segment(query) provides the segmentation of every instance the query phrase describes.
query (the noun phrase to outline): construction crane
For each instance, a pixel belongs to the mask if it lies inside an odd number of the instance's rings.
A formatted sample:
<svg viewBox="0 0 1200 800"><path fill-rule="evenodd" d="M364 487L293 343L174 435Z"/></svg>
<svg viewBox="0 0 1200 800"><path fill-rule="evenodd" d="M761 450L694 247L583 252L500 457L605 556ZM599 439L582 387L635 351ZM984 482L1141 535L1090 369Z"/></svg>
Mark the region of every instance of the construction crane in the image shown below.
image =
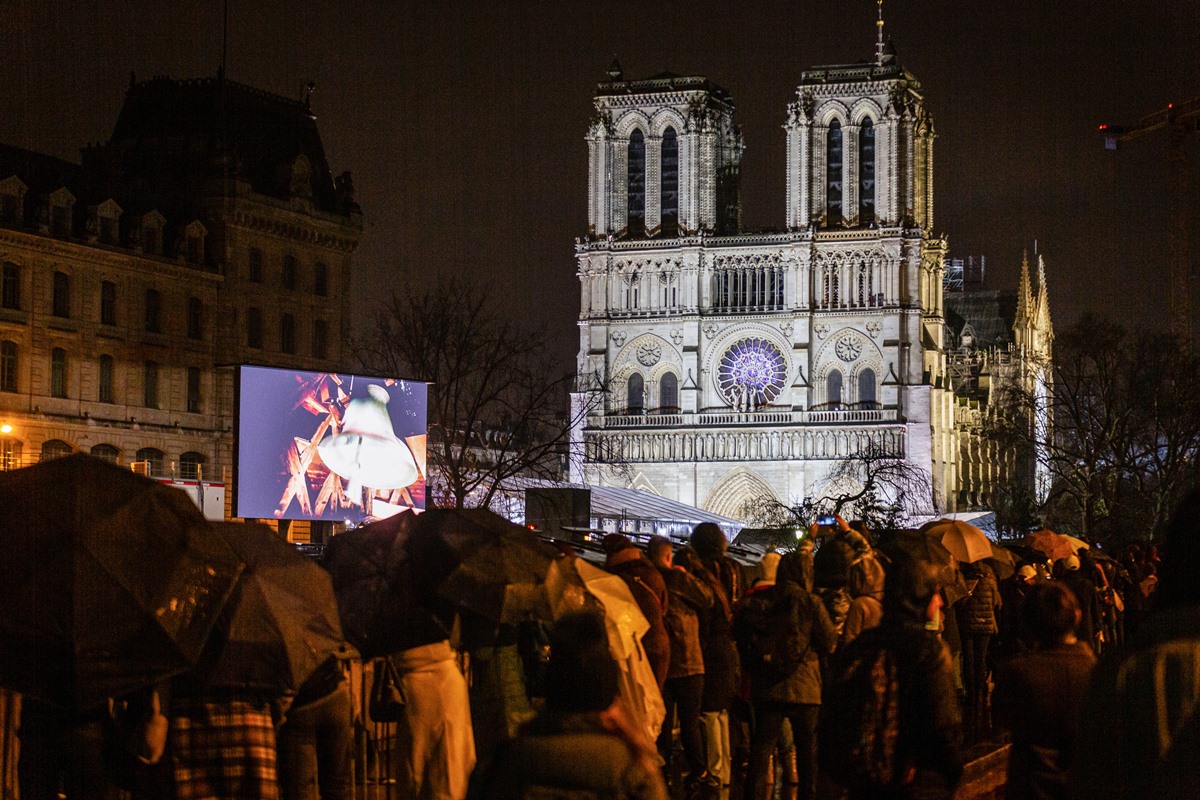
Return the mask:
<svg viewBox="0 0 1200 800"><path fill-rule="evenodd" d="M1100 130L1104 137L1106 149L1117 151L1119 144L1162 129L1168 132L1169 199L1168 243L1169 257L1169 279L1168 312L1171 332L1187 346L1191 345L1192 312L1191 307L1189 220L1189 161L1186 146L1187 134L1196 131L1200 122L1200 97L1179 104L1171 103L1165 108L1142 118L1135 126L1100 125Z"/></svg>

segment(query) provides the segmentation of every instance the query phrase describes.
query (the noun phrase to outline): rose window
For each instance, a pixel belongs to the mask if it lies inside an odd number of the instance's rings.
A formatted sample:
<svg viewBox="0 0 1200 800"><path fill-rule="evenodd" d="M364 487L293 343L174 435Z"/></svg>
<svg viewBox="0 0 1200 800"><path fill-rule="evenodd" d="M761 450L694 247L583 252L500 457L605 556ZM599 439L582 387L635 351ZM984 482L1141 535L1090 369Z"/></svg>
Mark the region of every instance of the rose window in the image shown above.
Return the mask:
<svg viewBox="0 0 1200 800"><path fill-rule="evenodd" d="M748 338L737 342L729 348L720 360L717 377L719 389L725 400L740 410L753 410L769 404L778 396L784 385L786 374L786 368L782 353L767 340L759 338Z"/></svg>

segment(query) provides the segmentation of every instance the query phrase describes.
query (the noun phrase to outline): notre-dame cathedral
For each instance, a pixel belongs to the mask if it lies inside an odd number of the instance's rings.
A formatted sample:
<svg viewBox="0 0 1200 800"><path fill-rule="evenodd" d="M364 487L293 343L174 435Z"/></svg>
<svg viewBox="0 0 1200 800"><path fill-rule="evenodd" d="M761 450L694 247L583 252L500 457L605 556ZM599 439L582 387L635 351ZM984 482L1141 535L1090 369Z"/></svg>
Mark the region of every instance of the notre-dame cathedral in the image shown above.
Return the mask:
<svg viewBox="0 0 1200 800"><path fill-rule="evenodd" d="M588 236L575 244L581 299L575 442L572 482L632 486L731 517L745 517L747 504L768 497L787 503L821 494L833 464L864 449L897 455L926 472L933 489L928 510L953 510L962 498L955 390L948 372L943 287L946 240L934 234L933 157L934 127L918 82L881 38L870 62L815 67L802 73L795 100L786 108L786 223L778 233L745 233L740 226L739 181L743 142L730 93L705 78L664 74L643 80L626 80L615 62L594 96L595 114L588 129Z"/></svg>

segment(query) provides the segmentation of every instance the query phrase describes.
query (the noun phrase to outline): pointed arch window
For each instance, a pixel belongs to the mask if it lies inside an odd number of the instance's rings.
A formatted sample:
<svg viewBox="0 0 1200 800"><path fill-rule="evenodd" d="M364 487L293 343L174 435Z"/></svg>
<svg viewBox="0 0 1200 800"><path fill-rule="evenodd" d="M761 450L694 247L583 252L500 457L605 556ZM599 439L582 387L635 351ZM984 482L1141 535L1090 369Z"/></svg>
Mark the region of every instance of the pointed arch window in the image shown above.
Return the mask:
<svg viewBox="0 0 1200 800"><path fill-rule="evenodd" d="M641 374L635 373L630 376L627 385L627 413L634 414L641 414L644 410L644 380Z"/></svg>
<svg viewBox="0 0 1200 800"><path fill-rule="evenodd" d="M839 410L842 406L842 399L843 377L842 373L838 369L834 369L828 374L826 385L826 408L834 410Z"/></svg>
<svg viewBox="0 0 1200 800"><path fill-rule="evenodd" d="M843 215L842 201L843 193L843 133L839 120L833 120L830 124L827 132L826 187L826 207L827 224L832 225L841 222Z"/></svg>
<svg viewBox="0 0 1200 800"><path fill-rule="evenodd" d="M678 377L673 373L665 373L660 382L660 388L659 407L660 413L669 414L678 413L679 409L678 394Z"/></svg>
<svg viewBox="0 0 1200 800"><path fill-rule="evenodd" d="M878 408L878 403L876 399L876 374L872 369L864 368L859 372L858 379L858 407L865 409L873 409Z"/></svg>
<svg viewBox="0 0 1200 800"><path fill-rule="evenodd" d="M661 175L660 190L661 230L663 235L674 236L678 233L678 208L679 204L678 179L678 139L674 127L668 127L662 135L661 148Z"/></svg>
<svg viewBox="0 0 1200 800"><path fill-rule="evenodd" d="M859 170L859 202L858 215L860 224L867 225L875 220L876 149L874 124L871 118L863 119L859 132L858 152Z"/></svg>
<svg viewBox="0 0 1200 800"><path fill-rule="evenodd" d="M639 130L633 130L629 139L627 158L627 232L629 237L641 237L645 231L645 193L646 189L645 150L644 134Z"/></svg>

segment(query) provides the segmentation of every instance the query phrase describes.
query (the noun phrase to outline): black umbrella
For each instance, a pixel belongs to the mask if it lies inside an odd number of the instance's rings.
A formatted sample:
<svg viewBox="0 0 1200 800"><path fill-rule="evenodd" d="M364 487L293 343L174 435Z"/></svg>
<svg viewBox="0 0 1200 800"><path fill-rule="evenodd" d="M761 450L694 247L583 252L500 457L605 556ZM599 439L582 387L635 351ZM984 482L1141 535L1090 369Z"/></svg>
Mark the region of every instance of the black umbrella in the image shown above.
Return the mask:
<svg viewBox="0 0 1200 800"><path fill-rule="evenodd" d="M952 604L968 593L965 582L957 568L954 556L936 537L917 531L895 531L879 538L878 549L890 559L906 558L931 565L934 569L929 573L929 579L941 585L947 602Z"/></svg>
<svg viewBox="0 0 1200 800"><path fill-rule="evenodd" d="M329 543L322 563L331 575L343 629L347 639L367 659L446 639L454 610L449 604L434 597L421 597L406 547L407 539L417 518L410 510L392 517L338 535Z"/></svg>
<svg viewBox="0 0 1200 800"><path fill-rule="evenodd" d="M0 684L70 710L83 711L193 666L243 567L226 542L209 534L209 525L187 494L90 456L75 455L0 474L0 523L5 531L5 550L0 567Z"/></svg>
<svg viewBox="0 0 1200 800"><path fill-rule="evenodd" d="M435 509L418 516L408 540L407 551L425 575L433 579L432 590L452 603L498 623L514 623L533 616L549 620L551 614L546 582L552 575L551 567L559 553L554 546L542 541L530 530L507 521L492 512L480 509L463 510Z"/></svg>
<svg viewBox="0 0 1200 800"><path fill-rule="evenodd" d="M251 689L280 694L295 691L329 657L345 648L332 585L328 573L267 527L252 523L215 523L210 526L214 537L225 540L246 566L227 607L212 634L196 676L211 686Z"/></svg>

